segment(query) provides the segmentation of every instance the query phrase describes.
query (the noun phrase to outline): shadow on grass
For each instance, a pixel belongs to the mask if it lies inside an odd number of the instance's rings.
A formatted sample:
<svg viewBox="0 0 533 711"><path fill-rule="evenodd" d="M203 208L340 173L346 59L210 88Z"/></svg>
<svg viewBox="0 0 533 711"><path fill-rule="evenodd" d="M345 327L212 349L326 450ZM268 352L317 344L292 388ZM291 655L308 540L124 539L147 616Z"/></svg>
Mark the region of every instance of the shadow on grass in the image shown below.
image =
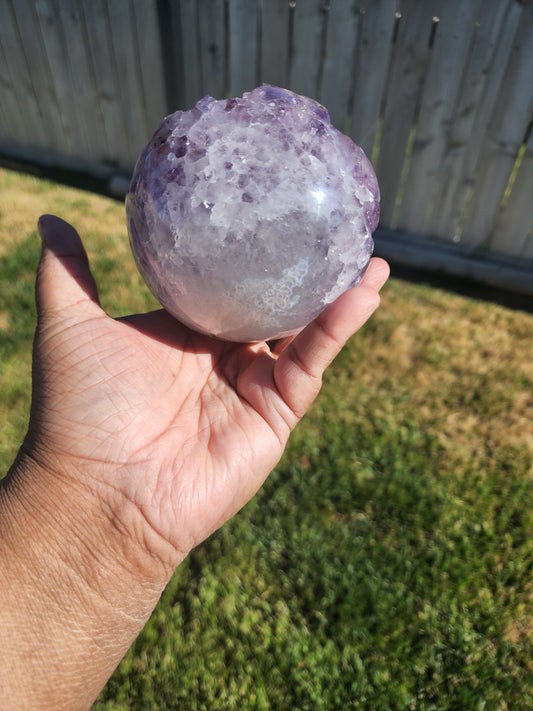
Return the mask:
<svg viewBox="0 0 533 711"><path fill-rule="evenodd" d="M480 283L471 279L445 274L441 272L411 267L389 260L391 268L391 276L415 284L422 284L437 288L480 301L491 302L515 310L519 310L529 313L533 313L533 296L518 293Z"/></svg>

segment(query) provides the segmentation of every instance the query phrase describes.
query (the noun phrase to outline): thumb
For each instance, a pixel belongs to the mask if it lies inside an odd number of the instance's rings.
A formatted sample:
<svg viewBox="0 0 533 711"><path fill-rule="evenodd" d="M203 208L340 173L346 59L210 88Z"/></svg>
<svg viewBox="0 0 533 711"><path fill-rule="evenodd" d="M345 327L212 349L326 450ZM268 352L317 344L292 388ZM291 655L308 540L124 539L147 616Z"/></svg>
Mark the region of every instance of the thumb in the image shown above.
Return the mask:
<svg viewBox="0 0 533 711"><path fill-rule="evenodd" d="M87 254L76 230L68 223L53 215L42 215L37 223L42 242L42 252L37 277L36 290L38 315L62 312L65 309L81 308L85 314L94 309L100 310L96 284L90 270Z"/></svg>

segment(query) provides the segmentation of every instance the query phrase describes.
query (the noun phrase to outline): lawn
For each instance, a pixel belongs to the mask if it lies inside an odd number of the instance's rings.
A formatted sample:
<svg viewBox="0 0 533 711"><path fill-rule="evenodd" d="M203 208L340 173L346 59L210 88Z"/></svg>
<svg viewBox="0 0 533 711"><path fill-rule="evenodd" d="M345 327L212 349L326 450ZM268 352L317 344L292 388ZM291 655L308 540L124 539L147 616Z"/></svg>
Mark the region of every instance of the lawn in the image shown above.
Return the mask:
<svg viewBox="0 0 533 711"><path fill-rule="evenodd" d="M237 517L193 552L175 574L152 617L94 706L95 711L234 710L404 710L531 710L533 703L533 315L393 277L383 291L381 308L336 360L326 377L321 395L291 440L285 456L260 493ZM85 239L104 307L115 316L155 305L137 273L128 246L123 206L112 200L12 172L0 170L0 206L0 454L6 470L25 431L29 409L31 341L34 327L33 282L39 254L36 220L41 212L54 212L75 224Z"/></svg>

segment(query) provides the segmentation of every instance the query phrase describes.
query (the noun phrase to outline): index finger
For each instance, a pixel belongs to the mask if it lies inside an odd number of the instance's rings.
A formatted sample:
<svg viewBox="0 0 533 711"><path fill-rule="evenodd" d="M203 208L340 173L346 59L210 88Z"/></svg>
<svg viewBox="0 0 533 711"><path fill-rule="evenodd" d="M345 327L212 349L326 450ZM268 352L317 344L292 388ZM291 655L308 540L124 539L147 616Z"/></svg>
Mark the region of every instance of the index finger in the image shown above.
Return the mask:
<svg viewBox="0 0 533 711"><path fill-rule="evenodd" d="M319 392L324 371L338 354L347 341L368 319L380 303L379 290L387 280L389 273L389 266L383 259L374 258L371 262L360 285L345 292L292 340L281 353L274 367L274 377L278 391L296 417L301 418Z"/></svg>

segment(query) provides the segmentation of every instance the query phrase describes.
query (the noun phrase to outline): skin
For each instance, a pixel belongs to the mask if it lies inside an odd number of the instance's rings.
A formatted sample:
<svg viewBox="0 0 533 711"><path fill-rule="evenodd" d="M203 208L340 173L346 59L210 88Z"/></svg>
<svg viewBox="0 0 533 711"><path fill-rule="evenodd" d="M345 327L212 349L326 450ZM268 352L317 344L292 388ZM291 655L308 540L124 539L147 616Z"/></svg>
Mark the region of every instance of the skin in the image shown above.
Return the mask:
<svg viewBox="0 0 533 711"><path fill-rule="evenodd" d="M290 433L320 391L322 374L350 336L362 326L379 304L379 291L389 275L384 260L373 259L360 286L345 293L299 335L275 346L227 343L192 332L161 311L113 320L101 309L85 251L75 229L55 216L42 216L38 226L44 243L36 284L38 320L34 345L32 405L28 433L15 462L0 487L0 646L3 651L0 669L0 694L3 709L88 709L149 617L171 575L191 550L236 513L256 492L281 457Z"/></svg>

